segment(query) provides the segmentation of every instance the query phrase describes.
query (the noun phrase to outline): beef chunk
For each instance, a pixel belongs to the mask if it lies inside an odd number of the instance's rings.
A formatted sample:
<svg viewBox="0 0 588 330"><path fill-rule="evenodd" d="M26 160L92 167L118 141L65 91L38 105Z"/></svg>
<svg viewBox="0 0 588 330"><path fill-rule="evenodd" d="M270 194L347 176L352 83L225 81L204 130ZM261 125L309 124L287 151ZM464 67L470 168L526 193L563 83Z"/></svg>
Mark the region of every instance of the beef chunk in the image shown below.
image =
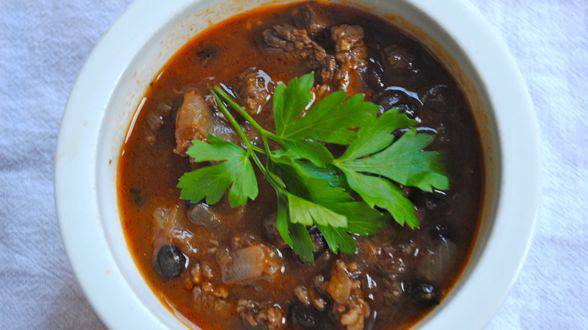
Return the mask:
<svg viewBox="0 0 588 330"><path fill-rule="evenodd" d="M363 40L364 36L363 29L359 26L342 25L331 28L331 38L335 46L335 56L327 55L322 60L318 74L318 85L314 87L314 92L319 99L328 93L340 89L344 90L351 94L361 91L363 84L363 76L367 66L367 48Z"/></svg>
<svg viewBox="0 0 588 330"><path fill-rule="evenodd" d="M180 155L184 155L194 139L205 139L208 133L234 143L238 141L236 134L224 118L212 111L204 97L194 91L190 91L183 95L183 101L178 110L176 116L175 131L176 147L173 151Z"/></svg>
<svg viewBox="0 0 588 330"><path fill-rule="evenodd" d="M358 92L363 85L363 76L367 66L367 48L364 42L364 32L360 26L342 25L331 28L331 38L335 46L335 55L329 55L324 48L310 38L309 24L296 23L306 28L298 28L287 24L274 26L264 31L263 36L267 51L293 56L309 62L310 68L318 70L318 84L315 88L315 93L319 99L327 93L338 89L342 89L352 93ZM316 16L310 12L301 16ZM313 23L311 26L317 25Z"/></svg>
<svg viewBox="0 0 588 330"><path fill-rule="evenodd" d="M336 57L339 63L344 64L347 68L356 70L365 67L367 62L367 48L364 42L364 32L362 27L355 25L342 25L331 28L331 37L335 45L336 53Z"/></svg>
<svg viewBox="0 0 588 330"><path fill-rule="evenodd" d="M314 36L322 32L326 29L327 25L325 19L316 13L312 7L308 5L304 5L295 9L292 16L293 17L294 25L299 28L304 29L308 32L309 35Z"/></svg>
<svg viewBox="0 0 588 330"><path fill-rule="evenodd" d="M324 48L310 38L308 32L304 29L300 29L288 24L276 25L263 31L263 38L268 52L277 53L289 56L294 56L301 59L309 61L312 68L317 68L321 66L327 54Z"/></svg>
<svg viewBox="0 0 588 330"><path fill-rule="evenodd" d="M358 26L345 25L342 25L331 28L331 38L335 45L335 57L338 64L338 68L334 74L334 78L333 85L338 89L342 89L352 93L357 92L363 84L363 76L367 66L367 47L364 42L364 32L362 27Z"/></svg>
<svg viewBox="0 0 588 330"><path fill-rule="evenodd" d="M262 70L252 67L243 72L240 77L241 83L239 90L239 96L242 102L245 106L246 111L252 114L259 114L270 98L271 91L269 90L273 89L273 84L269 75Z"/></svg>
<svg viewBox="0 0 588 330"><path fill-rule="evenodd" d="M176 118L175 136L176 142L176 147L173 151L179 154L184 154L191 144L191 141L196 138L202 139L210 132L214 124L214 120L209 108L204 98L196 92L190 91L184 95L183 101L177 113Z"/></svg>

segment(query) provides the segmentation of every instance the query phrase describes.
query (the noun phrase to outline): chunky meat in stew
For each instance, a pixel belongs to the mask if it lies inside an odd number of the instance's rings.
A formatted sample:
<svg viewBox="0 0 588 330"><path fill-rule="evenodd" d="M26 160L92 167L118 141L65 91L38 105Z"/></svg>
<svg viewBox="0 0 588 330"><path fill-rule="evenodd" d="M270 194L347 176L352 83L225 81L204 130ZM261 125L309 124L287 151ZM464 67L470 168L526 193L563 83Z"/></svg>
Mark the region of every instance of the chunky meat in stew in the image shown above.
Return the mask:
<svg viewBox="0 0 588 330"><path fill-rule="evenodd" d="M120 208L128 245L142 273L158 297L185 321L205 329L392 329L409 327L442 301L464 268L476 237L483 190L483 170L480 140L467 99L456 81L434 55L418 42L387 22L357 9L334 4L305 3L265 7L236 16L199 34L172 57L145 94L145 101L121 154L118 181ZM218 204L192 203L179 199L178 178L185 172L198 167L185 153L194 139L206 141L210 133L239 145L241 139L219 110L210 92L212 86L220 84L254 118L265 127L273 127L272 96L278 82L287 82L310 71L315 73L314 98L320 99L337 90L365 94L367 99L379 105L381 114L393 107L418 122L417 132L435 135L431 148L444 152L451 185L450 190L425 192L409 187L400 187L416 207L421 228L413 230L393 223L373 236L354 236L357 246L355 254L334 254L315 227L309 228L315 262L303 263L284 241L276 228L276 196L259 174L260 189L258 199L233 209L225 197ZM262 145L257 132L246 122L242 122L247 137L257 146ZM336 155L339 146L327 146Z"/></svg>

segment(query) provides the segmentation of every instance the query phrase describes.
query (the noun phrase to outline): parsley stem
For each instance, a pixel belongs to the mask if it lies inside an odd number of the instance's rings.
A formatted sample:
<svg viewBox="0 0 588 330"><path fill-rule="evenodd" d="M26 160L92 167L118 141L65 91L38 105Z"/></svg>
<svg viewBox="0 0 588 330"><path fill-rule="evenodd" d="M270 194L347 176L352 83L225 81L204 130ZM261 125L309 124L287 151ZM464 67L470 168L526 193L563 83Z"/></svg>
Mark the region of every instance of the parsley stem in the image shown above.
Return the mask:
<svg viewBox="0 0 588 330"><path fill-rule="evenodd" d="M245 144L247 148L247 152L251 155L252 151L256 148L250 141L243 130L234 117L228 110L219 97L215 91L212 91L212 93L218 106L220 110L229 122L233 127L241 139Z"/></svg>
<svg viewBox="0 0 588 330"><path fill-rule="evenodd" d="M234 100L232 96L231 96L218 86L217 86L212 90L225 101L246 120L257 130L264 136L269 137L273 139L280 139L277 135L272 132L267 130L260 125L245 109Z"/></svg>
<svg viewBox="0 0 588 330"><path fill-rule="evenodd" d="M246 135L242 128L234 117L229 111L224 104L215 90L211 91L220 110L234 128L237 133L245 144L247 153L253 160L256 165L265 177L269 180L272 185L275 183L271 181L271 177L266 168L261 161L255 152L256 151L264 152L261 149L253 145Z"/></svg>

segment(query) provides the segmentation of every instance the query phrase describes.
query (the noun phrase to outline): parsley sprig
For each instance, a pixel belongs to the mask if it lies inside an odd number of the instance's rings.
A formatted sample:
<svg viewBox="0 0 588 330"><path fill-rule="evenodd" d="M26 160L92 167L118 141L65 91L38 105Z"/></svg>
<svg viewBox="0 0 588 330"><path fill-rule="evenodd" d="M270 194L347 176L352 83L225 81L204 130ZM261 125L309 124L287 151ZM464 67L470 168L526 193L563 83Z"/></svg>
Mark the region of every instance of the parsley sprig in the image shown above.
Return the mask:
<svg viewBox="0 0 588 330"><path fill-rule="evenodd" d="M349 97L342 91L335 92L318 101L313 100L311 89L314 84L314 74L310 73L293 79L288 84L278 83L272 96L276 132L269 131L254 120L236 100L219 86L213 88L211 92L219 109L235 130L245 145L240 146L212 135L207 136L206 142L195 139L186 153L197 163L205 163L203 167L184 174L178 181L182 199L196 203L203 200L209 204L217 204L227 193L230 206L237 207L257 198L259 191L253 164L274 189L277 197L276 228L284 240L304 262L314 261L312 240L307 228L316 226L334 253L354 254L356 250L354 235L373 235L388 225L391 220L414 229L419 227L415 207L398 185L410 186L426 191L449 189L449 184L439 152L423 150L434 140L431 135L418 133L415 128L417 123L393 108L378 117L376 104L364 100L364 94L357 94ZM263 149L253 144L228 108L233 110L260 133ZM328 143L346 147L344 153L336 159L327 147ZM407 131L397 140L392 133L401 129ZM281 148L270 148L270 140Z"/></svg>

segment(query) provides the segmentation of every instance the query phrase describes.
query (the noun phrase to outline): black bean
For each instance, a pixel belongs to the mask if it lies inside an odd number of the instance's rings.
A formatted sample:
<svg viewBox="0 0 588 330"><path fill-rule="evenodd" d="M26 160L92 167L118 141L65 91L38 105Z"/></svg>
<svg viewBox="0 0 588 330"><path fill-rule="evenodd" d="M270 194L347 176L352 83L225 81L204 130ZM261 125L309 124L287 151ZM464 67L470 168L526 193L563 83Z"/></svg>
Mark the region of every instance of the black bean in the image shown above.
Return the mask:
<svg viewBox="0 0 588 330"><path fill-rule="evenodd" d="M146 199L139 188L131 187L129 191L132 199L135 204L136 205L140 207L144 205L146 203Z"/></svg>
<svg viewBox="0 0 588 330"><path fill-rule="evenodd" d="M400 91L386 91L376 96L375 100L375 104L376 103L381 106L381 112L387 111L388 110L393 107L397 104L401 102L401 101L404 97Z"/></svg>
<svg viewBox="0 0 588 330"><path fill-rule="evenodd" d="M397 108L401 112L413 119L415 119L419 116L420 112L420 104L417 104L419 101L409 96L404 92L400 90L387 90L375 96L375 101L380 107L380 112L381 114L393 108Z"/></svg>
<svg viewBox="0 0 588 330"><path fill-rule="evenodd" d="M276 227L276 217L277 217L276 213L272 213L264 218L262 223L263 227L263 232L266 238L271 242L275 244L279 243L281 241L281 237Z"/></svg>
<svg viewBox="0 0 588 330"><path fill-rule="evenodd" d="M167 280L177 277L181 274L186 264L186 257L176 246L172 245L164 245L158 250L155 262L155 269L158 274L163 278Z"/></svg>
<svg viewBox="0 0 588 330"><path fill-rule="evenodd" d="M458 236L454 228L450 225L446 223L439 223L437 224L436 224L431 228L430 233L431 237L435 239L439 239L445 241L450 241L454 242L457 240Z"/></svg>
<svg viewBox="0 0 588 330"><path fill-rule="evenodd" d="M451 111L455 109L456 101L453 96L448 86L444 84L437 84L427 90L425 94L422 98L424 103L427 108L437 112L443 113Z"/></svg>
<svg viewBox="0 0 588 330"><path fill-rule="evenodd" d="M376 90L381 90L385 87L384 78L384 71L382 66L379 61L375 59L370 57L368 61L367 80L368 85L372 88Z"/></svg>
<svg viewBox="0 0 588 330"><path fill-rule="evenodd" d="M317 330L336 330L337 328L335 321L334 322L331 318L325 317L323 317L320 322L318 327Z"/></svg>
<svg viewBox="0 0 588 330"><path fill-rule="evenodd" d="M197 55L200 60L203 64L205 64L216 57L218 53L218 48L214 46L208 46L204 48L198 51L197 50Z"/></svg>
<svg viewBox="0 0 588 330"><path fill-rule="evenodd" d="M409 51L401 46L397 45L390 45L384 49L382 55L384 66L386 70L386 74L389 80L394 80L399 77L413 75L419 72L415 59Z"/></svg>
<svg viewBox="0 0 588 330"><path fill-rule="evenodd" d="M316 257L320 255L327 249L327 245L326 242L317 227L312 227L310 230L310 234L313 244L313 252L315 256Z"/></svg>
<svg viewBox="0 0 588 330"><path fill-rule="evenodd" d="M405 114L407 116L412 119L416 119L417 118L419 114L419 110L415 105L411 104L400 103L400 104L395 105L395 109L396 107L400 112Z"/></svg>
<svg viewBox="0 0 588 330"><path fill-rule="evenodd" d="M417 304L429 307L439 304L440 300L440 297L436 287L432 284L428 282L424 281L416 280L411 284L411 288L410 292L412 297Z"/></svg>
<svg viewBox="0 0 588 330"><path fill-rule="evenodd" d="M300 303L296 303L291 307L291 311L292 319L301 327L307 329L315 329L319 325L320 317L319 313L315 310L311 308L305 306Z"/></svg>

